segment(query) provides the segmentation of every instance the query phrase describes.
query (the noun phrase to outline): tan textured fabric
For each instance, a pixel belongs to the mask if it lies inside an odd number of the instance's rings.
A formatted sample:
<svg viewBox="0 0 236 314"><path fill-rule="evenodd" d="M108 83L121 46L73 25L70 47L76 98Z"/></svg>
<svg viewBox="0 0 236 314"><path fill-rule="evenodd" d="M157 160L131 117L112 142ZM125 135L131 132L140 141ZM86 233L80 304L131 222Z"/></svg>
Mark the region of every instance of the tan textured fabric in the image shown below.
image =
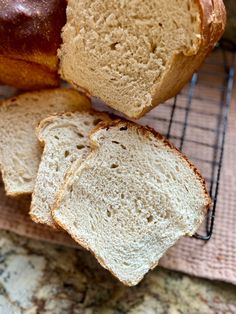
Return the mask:
<svg viewBox="0 0 236 314"><path fill-rule="evenodd" d="M164 267L181 271L192 275L231 282L236 284L236 173L235 159L236 151L236 85L235 87L231 107L224 155L224 159L217 205L215 225L212 239L206 243L192 238L184 238L166 253L160 263ZM198 84L194 90L192 105L189 115L185 141L182 149L198 167L206 178L211 178L211 161L214 157L217 162L219 156L214 156L215 152L212 146L215 142L216 134L212 131L217 128L217 122L221 107L220 102L224 90L220 89L225 79L221 54L216 52L210 57L210 61L204 65L199 74ZM5 196L2 184L0 184L0 228L13 231L19 234L31 237L72 246L76 245L67 235L47 229L30 221L28 214L30 199L11 200ZM174 103L170 100L166 105L162 105L148 114L141 122L156 128L161 133L166 134L172 107L167 104ZM178 138L183 133L183 124L187 99L186 95L189 91L186 87L178 98L176 110L174 114L170 140L178 146L180 142ZM1 95L9 93L6 87L0 90ZM206 131L200 130L199 126L205 127ZM196 142L204 142L204 147Z"/></svg>

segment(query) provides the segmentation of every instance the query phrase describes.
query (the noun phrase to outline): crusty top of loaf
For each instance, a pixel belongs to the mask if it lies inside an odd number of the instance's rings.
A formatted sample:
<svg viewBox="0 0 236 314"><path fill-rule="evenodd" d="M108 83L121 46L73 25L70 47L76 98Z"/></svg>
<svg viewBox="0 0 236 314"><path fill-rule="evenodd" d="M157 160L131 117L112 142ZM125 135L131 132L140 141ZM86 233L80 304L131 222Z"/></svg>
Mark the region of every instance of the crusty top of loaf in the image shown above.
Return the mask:
<svg viewBox="0 0 236 314"><path fill-rule="evenodd" d="M66 0L0 0L0 53L5 55L12 54L21 55L34 53L44 53L56 55L56 52L61 42L60 32L62 27L66 21Z"/></svg>

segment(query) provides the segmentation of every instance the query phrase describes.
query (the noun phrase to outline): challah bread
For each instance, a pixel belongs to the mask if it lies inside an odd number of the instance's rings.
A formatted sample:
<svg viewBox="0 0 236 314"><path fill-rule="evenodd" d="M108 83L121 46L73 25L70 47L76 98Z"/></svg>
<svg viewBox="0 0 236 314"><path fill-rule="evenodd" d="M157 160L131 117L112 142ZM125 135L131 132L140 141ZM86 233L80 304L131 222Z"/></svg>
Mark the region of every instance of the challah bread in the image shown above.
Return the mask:
<svg viewBox="0 0 236 314"><path fill-rule="evenodd" d="M178 93L183 86L190 78L193 73L199 66L222 34L225 26L225 8L222 0L157 0L125 0L121 1L111 0L68 0L67 13L67 21L62 33L63 43L59 51L60 65L60 72L63 78L74 85L82 88L92 95L99 97L113 108L123 113L130 118L138 118L158 104Z"/></svg>
<svg viewBox="0 0 236 314"><path fill-rule="evenodd" d="M41 120L55 113L61 113L67 111L85 110L90 108L90 102L88 98L71 89L50 89L37 92L28 92L4 101L0 105L0 168L6 192L9 196L17 196L23 194L29 194L33 192L36 177L38 169L42 151L36 136L35 129Z"/></svg>
<svg viewBox="0 0 236 314"><path fill-rule="evenodd" d="M55 86L59 84L59 79L57 71L58 65L57 50L61 42L61 29L66 21L66 0L0 0L0 84L5 84L14 86L21 89L37 89L49 86Z"/></svg>
<svg viewBox="0 0 236 314"><path fill-rule="evenodd" d="M203 220L211 201L206 189L204 181L195 167L172 145L159 134L148 128L129 122L119 120L109 124L100 124L91 135L92 152L83 163L75 162L58 197L52 212L54 220L64 229L82 246L94 253L100 264L109 270L124 283L128 285L136 285L149 270L154 268L165 251L181 237L187 234L192 235L197 229Z"/></svg>

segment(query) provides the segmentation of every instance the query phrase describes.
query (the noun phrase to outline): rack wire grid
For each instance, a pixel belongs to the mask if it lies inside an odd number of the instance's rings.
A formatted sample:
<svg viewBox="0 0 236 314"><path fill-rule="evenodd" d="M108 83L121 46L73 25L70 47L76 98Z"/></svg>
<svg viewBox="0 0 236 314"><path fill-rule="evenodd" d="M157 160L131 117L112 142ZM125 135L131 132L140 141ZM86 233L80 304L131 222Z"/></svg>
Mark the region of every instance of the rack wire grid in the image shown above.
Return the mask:
<svg viewBox="0 0 236 314"><path fill-rule="evenodd" d="M212 200L212 205L208 213L205 224L200 231L200 234L195 234L194 237L201 240L206 241L210 239L213 232L215 215L217 206L217 198L220 181L220 175L222 166L225 138L227 127L227 121L230 105L234 80L236 53L232 51L226 51L222 47L218 47L215 51L211 53L199 71L193 75L191 80L176 97L170 100L155 109L142 119L142 123L154 127L169 139L178 148L185 153L194 164L198 167L206 181Z"/></svg>

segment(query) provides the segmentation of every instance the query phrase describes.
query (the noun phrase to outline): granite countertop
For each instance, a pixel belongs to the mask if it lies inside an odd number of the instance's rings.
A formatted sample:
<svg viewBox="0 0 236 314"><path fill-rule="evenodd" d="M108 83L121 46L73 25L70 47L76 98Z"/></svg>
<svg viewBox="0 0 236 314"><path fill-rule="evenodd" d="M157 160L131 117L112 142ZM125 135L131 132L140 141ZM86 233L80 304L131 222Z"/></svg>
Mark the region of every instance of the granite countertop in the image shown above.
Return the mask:
<svg viewBox="0 0 236 314"><path fill-rule="evenodd" d="M0 231L0 314L37 313L66 313L85 314L100 313L104 314L133 313L163 314L192 313L204 314L219 313L225 314L236 313L236 287L232 285L218 282L211 282L206 280L194 278L178 273L158 268L148 274L138 287L128 288L118 283L106 270L102 269L88 252L73 249L24 238L11 233Z"/></svg>

